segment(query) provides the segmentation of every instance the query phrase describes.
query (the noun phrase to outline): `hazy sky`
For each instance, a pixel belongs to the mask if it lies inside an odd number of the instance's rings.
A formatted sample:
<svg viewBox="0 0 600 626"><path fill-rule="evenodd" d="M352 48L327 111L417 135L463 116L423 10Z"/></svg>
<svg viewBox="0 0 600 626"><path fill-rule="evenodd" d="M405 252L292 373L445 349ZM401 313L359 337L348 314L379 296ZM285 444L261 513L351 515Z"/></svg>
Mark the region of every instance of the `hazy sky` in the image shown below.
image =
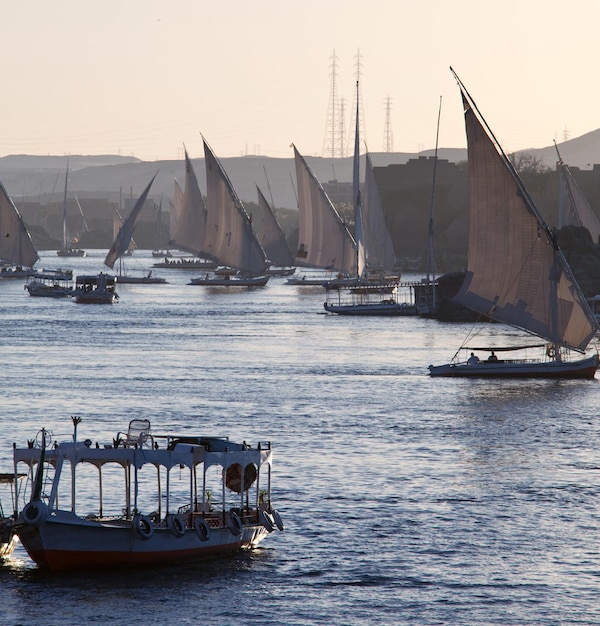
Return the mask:
<svg viewBox="0 0 600 626"><path fill-rule="evenodd" d="M118 153L148 160L180 157L184 142L193 158L202 156L201 132L220 158L248 153L290 158L292 141L304 155L322 155L331 82L330 67L334 49L338 65L337 91L344 98L350 124L357 53L360 49L361 86L367 145L371 152L384 150L385 100L390 97L394 151L413 152L434 146L439 99L442 95L440 147L465 147L460 94L448 67L452 64L506 151L551 145L568 134L572 139L600 127L599 46L600 0L317 0L268 0L213 2L194 0L32 0L5 3L0 43L3 83L0 154L91 154Z"/></svg>

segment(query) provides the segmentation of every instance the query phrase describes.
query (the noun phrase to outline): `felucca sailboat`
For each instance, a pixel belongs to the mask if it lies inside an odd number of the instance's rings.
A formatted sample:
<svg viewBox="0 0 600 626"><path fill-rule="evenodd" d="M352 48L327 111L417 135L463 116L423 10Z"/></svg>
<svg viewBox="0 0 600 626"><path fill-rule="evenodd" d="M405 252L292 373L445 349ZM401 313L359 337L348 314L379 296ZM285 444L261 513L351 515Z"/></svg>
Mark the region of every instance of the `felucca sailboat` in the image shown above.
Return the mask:
<svg viewBox="0 0 600 626"><path fill-rule="evenodd" d="M395 257L390 235L385 222L385 216L376 184L371 160L367 152L365 188L365 197L361 194L360 185L359 85L357 81L356 88L356 118L353 169L353 203L355 227L355 262L356 272L354 280L332 281L326 282L327 296L323 307L327 312L343 315L394 316L416 313L416 308L397 302L398 288L398 280L394 277L386 278L392 274ZM369 272L375 273L375 280L370 279Z"/></svg>
<svg viewBox="0 0 600 626"><path fill-rule="evenodd" d="M20 278L30 276L33 271L33 267L39 259L37 251L22 217L4 186L0 182L0 262L3 266L0 272L0 278ZM7 264L15 265L15 268L7 268Z"/></svg>
<svg viewBox="0 0 600 626"><path fill-rule="evenodd" d="M582 191L575 180L569 168L563 161L557 146L555 145L558 157L559 179L559 200L558 223L559 228L566 226L570 226L583 227L587 229L594 243L600 242L600 222Z"/></svg>
<svg viewBox="0 0 600 626"><path fill-rule="evenodd" d="M295 263L300 266L338 272L344 277L356 276L357 270L355 241L315 174L294 145L294 154L298 193L299 225L299 235ZM290 279L286 283L298 285L323 284L327 279L299 277Z"/></svg>
<svg viewBox="0 0 600 626"><path fill-rule="evenodd" d="M69 235L67 219L67 195L69 171L68 160L65 176L65 180L63 202L63 246L57 251L57 255L61 257L85 257L87 254L85 250L72 246L73 243Z"/></svg>
<svg viewBox="0 0 600 626"><path fill-rule="evenodd" d="M462 348L474 354L467 362L456 357L447 365L429 366L430 376L591 378L598 367L598 354L570 360L570 351L584 353L598 329L597 323L558 245L553 230L546 224L513 166L484 120L462 82L452 70L460 89L463 101L468 149L469 223L468 264L464 281L454 301L494 320L523 330L544 340L542 357L537 359L503 358L510 351L524 348L497 346ZM488 360L478 360L477 350L490 352Z"/></svg>
<svg viewBox="0 0 600 626"><path fill-rule="evenodd" d="M285 234L276 217L274 210L268 202L257 184L258 206L258 211L252 216L254 227L265 252L272 265L267 271L267 274L280 276L293 274L296 268L292 267L294 259L293 255L287 243Z"/></svg>
<svg viewBox="0 0 600 626"><path fill-rule="evenodd" d="M165 279L153 276L151 272L144 276L133 276L124 274L123 269L123 257L129 249L131 244L134 231L139 220L140 214L152 185L157 174L155 174L133 207L130 213L120 227L116 235L112 245L105 258L104 264L113 270L116 261L119 260L119 275L117 279L119 283L150 284L163 284L167 282Z"/></svg>
<svg viewBox="0 0 600 626"><path fill-rule="evenodd" d="M223 275L205 275L191 280L189 284L194 285L231 286L265 286L270 278L265 273L270 263L252 225L251 220L221 164L206 141L204 143L207 190L206 234L203 240L203 251L208 257L225 266Z"/></svg>

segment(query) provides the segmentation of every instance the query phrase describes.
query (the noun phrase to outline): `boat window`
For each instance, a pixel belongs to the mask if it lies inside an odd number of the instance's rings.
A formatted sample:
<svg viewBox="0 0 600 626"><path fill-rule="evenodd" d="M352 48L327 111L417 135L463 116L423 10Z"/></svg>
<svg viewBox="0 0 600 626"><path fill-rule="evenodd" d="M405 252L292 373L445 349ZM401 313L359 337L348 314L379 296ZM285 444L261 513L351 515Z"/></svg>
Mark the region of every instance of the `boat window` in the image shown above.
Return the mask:
<svg viewBox="0 0 600 626"><path fill-rule="evenodd" d="M171 469L169 475L169 503L168 512L173 513L177 513L179 509L188 510L191 504L190 493L191 475L189 467L185 466L176 466ZM166 477L163 488L163 513L166 514L167 510ZM202 487L200 483L199 489Z"/></svg>
<svg viewBox="0 0 600 626"><path fill-rule="evenodd" d="M163 510L166 491L166 472L165 468L160 468L160 475L158 469L153 465L147 464L138 469L138 486L137 509L141 513L148 515L153 512L159 510L159 495L162 491L163 503ZM131 507L134 508L134 496L132 492L131 501ZM133 483L133 468L132 470L132 485ZM159 474L160 476L160 489L159 486Z"/></svg>

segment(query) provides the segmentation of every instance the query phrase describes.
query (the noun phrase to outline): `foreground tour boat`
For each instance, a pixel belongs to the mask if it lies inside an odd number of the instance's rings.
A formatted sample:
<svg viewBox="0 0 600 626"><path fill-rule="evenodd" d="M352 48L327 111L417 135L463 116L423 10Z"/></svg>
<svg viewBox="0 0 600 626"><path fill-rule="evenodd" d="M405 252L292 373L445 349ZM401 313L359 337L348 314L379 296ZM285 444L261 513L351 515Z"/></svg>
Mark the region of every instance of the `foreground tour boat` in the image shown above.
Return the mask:
<svg viewBox="0 0 600 626"><path fill-rule="evenodd" d="M49 431L43 430L23 448L14 447L15 472L27 472L27 483L20 493L19 510L13 529L30 556L41 569L58 570L174 564L257 546L264 537L276 528L284 530L280 515L271 506L271 476L272 454L270 443L235 443L226 438L183 435L160 435L152 433L149 420L133 419L126 433L120 433L109 444L77 439L77 428L82 418L73 417L74 432L71 441L54 442Z"/></svg>

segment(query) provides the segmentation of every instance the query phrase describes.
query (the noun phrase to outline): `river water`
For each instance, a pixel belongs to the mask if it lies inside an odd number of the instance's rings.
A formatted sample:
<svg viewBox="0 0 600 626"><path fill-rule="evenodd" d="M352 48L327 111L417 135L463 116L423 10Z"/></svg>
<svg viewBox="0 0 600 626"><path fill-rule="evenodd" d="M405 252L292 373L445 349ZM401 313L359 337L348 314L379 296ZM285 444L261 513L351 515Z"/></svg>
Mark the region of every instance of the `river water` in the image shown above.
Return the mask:
<svg viewBox="0 0 600 626"><path fill-rule="evenodd" d="M266 288L231 290L186 285L193 272L158 270L169 285L120 285L120 302L113 306L88 306L27 296L21 280L0 281L3 377L0 428L0 471L12 471L12 441L22 445L44 426L60 439L71 436L71 415L82 416L78 438L109 441L135 417L149 418L155 431L223 435L252 442L271 440L274 450L274 502L287 528L269 535L258 550L181 568L150 568L133 572L40 573L20 546L11 562L0 569L0 624L369 624L600 624L600 520L597 509L600 486L599 381L479 381L428 378L427 365L447 362L472 326L414 318L364 319L323 315L323 289L284 285L285 279L272 279ZM100 271L104 253L96 251L86 258L69 260L76 273ZM483 341L500 343L519 333L502 326L481 328ZM137 251L127 265L133 271L151 266L150 252ZM46 253L39 266L60 266L54 253Z"/></svg>

